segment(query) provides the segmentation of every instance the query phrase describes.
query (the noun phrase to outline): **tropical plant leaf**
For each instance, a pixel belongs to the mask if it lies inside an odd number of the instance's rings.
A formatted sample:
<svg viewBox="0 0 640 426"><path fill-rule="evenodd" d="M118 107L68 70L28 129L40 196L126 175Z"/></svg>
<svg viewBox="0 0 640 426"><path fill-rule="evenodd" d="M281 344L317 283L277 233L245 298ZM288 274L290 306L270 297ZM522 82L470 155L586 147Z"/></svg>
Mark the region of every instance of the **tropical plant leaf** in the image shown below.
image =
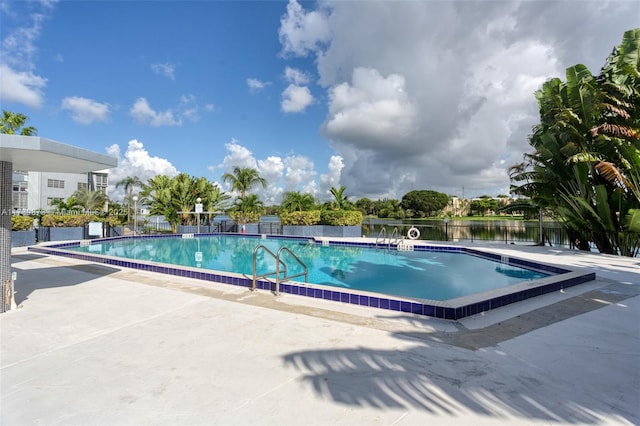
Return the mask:
<svg viewBox="0 0 640 426"><path fill-rule="evenodd" d="M567 99L570 111L576 118L581 121L581 127L592 128L592 123L593 119L596 85L595 79L587 67L581 64L567 68L566 73L567 83L566 81Z"/></svg>
<svg viewBox="0 0 640 426"><path fill-rule="evenodd" d="M630 209L626 217L626 228L631 232L640 233L640 209Z"/></svg>
<svg viewBox="0 0 640 426"><path fill-rule="evenodd" d="M569 156L566 161L567 164L578 163L586 163L591 162L591 163L595 162L600 161L600 157L598 154L589 152L581 152L576 154Z"/></svg>
<svg viewBox="0 0 640 426"><path fill-rule="evenodd" d="M628 72L632 72L636 78L640 77L640 28L636 28L625 32L621 43L618 49L619 53L618 58L618 66L625 69Z"/></svg>
<svg viewBox="0 0 640 426"><path fill-rule="evenodd" d="M630 184L627 180L613 163L605 161L599 161L595 166L596 171L605 179L613 185L618 187L629 188Z"/></svg>
<svg viewBox="0 0 640 426"><path fill-rule="evenodd" d="M599 221L602 225L605 231L616 231L613 219L611 215L612 210L609 204L608 199L608 195L607 188L603 185L598 185L595 187L596 199L596 207L598 215Z"/></svg>

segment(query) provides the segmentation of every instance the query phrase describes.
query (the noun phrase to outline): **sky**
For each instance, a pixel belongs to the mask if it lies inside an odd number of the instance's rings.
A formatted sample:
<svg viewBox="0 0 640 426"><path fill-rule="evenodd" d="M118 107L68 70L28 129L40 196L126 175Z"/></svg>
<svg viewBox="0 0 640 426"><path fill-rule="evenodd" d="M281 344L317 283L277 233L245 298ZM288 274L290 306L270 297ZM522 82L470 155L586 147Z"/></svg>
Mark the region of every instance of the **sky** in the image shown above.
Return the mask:
<svg viewBox="0 0 640 426"><path fill-rule="evenodd" d="M527 138L539 117L534 93L548 78L564 78L566 68L582 62L596 75L615 46L619 44L625 31L640 26L640 1L529 0L525 1L254 1L0 1L0 101L2 109L25 114L42 137L117 157L120 165L110 171L110 198L121 201L124 191L114 183L134 175L144 181L158 174L203 176L230 192L222 177L236 166L256 168L269 185L253 189L266 205L279 204L285 191L309 192L322 202L331 198L329 188L344 186L349 199L399 199L410 190L433 190L464 198L509 194L508 167L521 162L523 153L531 150Z"/></svg>

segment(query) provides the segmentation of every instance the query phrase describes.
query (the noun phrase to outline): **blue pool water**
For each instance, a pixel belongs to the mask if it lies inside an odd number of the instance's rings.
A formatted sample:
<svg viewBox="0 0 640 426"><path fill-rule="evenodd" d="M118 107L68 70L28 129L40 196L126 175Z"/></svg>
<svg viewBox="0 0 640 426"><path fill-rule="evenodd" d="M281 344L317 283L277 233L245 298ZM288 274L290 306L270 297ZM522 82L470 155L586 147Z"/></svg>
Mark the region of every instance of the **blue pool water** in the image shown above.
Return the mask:
<svg viewBox="0 0 640 426"><path fill-rule="evenodd" d="M510 265L463 253L434 251L400 251L377 248L345 246L325 246L305 240L265 239L245 237L215 235L192 238L141 238L120 240L70 248L75 251L199 268L252 275L253 254L256 246L263 245L274 253L283 245L290 249L309 269L309 283L422 299L445 300L482 292L548 276L547 274ZM263 250L258 250L256 265L257 275L275 271L275 260ZM289 276L304 270L283 251L282 259L287 263ZM301 276L295 281L304 281Z"/></svg>

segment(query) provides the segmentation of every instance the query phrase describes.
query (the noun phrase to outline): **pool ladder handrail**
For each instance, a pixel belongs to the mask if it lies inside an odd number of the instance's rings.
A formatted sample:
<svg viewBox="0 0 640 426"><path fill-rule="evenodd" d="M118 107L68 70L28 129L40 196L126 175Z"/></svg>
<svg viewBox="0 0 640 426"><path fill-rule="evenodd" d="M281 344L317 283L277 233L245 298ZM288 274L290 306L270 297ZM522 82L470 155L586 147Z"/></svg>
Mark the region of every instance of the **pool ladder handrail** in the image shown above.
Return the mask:
<svg viewBox="0 0 640 426"><path fill-rule="evenodd" d="M389 245L390 247L392 243L397 245L402 241L404 237L400 235L398 227L394 227L394 229L390 237L389 238ZM394 238L395 235L395 240Z"/></svg>
<svg viewBox="0 0 640 426"><path fill-rule="evenodd" d="M398 245L404 238L400 235L398 227L394 227L394 228L390 236L387 239L386 232L386 227L383 226L380 231L377 238L375 243L377 248L379 242L382 242L382 245L386 245L389 250L392 244Z"/></svg>
<svg viewBox="0 0 640 426"><path fill-rule="evenodd" d="M376 238L375 244L376 248L378 247L378 243L381 242L384 244L386 240L386 228L387 227L383 226L380 231L377 237Z"/></svg>
<svg viewBox="0 0 640 426"><path fill-rule="evenodd" d="M279 295L279 287L280 283L304 275L305 279L305 282L308 282L308 268L288 247L282 246L275 255L270 249L263 245L259 245L254 248L253 254L252 267L253 272L252 279L251 291L256 291L257 279L266 278L272 275L275 275L275 296ZM276 268L275 272L268 272L257 276L257 254L260 249L262 249L276 260ZM299 274L287 275L287 265L281 258L282 252L284 251L291 255L296 262L305 270ZM282 264L283 270L279 270ZM284 274L282 278L280 277L281 273Z"/></svg>

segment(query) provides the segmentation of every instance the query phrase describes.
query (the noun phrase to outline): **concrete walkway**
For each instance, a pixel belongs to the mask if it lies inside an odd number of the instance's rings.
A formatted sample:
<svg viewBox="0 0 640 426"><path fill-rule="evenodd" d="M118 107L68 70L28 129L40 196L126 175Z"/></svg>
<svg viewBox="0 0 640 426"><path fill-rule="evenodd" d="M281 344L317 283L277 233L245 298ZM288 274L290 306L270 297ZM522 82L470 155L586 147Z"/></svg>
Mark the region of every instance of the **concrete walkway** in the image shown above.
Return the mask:
<svg viewBox="0 0 640 426"><path fill-rule="evenodd" d="M266 292L253 293L241 288L33 254L14 248L12 259L20 308L0 315L0 425L325 425L640 424L640 260L581 253L542 247L494 246L496 252L596 271L598 280L456 322L285 295L277 298Z"/></svg>

